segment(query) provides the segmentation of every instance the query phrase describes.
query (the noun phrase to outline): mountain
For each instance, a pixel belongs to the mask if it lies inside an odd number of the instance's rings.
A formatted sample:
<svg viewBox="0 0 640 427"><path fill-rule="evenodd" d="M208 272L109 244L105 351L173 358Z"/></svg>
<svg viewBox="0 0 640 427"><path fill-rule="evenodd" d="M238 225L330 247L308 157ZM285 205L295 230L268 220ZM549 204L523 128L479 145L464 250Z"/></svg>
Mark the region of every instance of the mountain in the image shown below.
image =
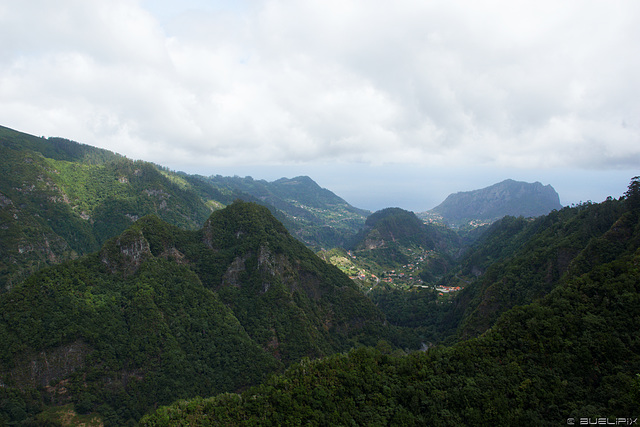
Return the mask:
<svg viewBox="0 0 640 427"><path fill-rule="evenodd" d="M413 213L399 208L387 208L369 215L363 228L354 238L349 247L358 256L363 256L385 268L392 269L409 262L410 257L408 253L408 249L423 251L434 248L435 244L426 227Z"/></svg>
<svg viewBox="0 0 640 427"><path fill-rule="evenodd" d="M365 222L364 227L358 235L352 245L353 249L376 249L390 246L396 243L400 243L404 245L409 245L413 244L433 248L434 243L428 234L427 229L421 220L417 218L415 214L400 208L386 208L370 215Z"/></svg>
<svg viewBox="0 0 640 427"><path fill-rule="evenodd" d="M432 287L446 276L456 266L456 261L469 243L454 231L440 224L426 224L419 220L414 213L398 208L388 208L374 213L367 218L366 225L352 240L347 248L335 248L318 252L318 256L337 267L351 278L370 299L383 311L393 330L387 338L395 346L407 349L418 349L427 340L425 334L418 330L429 316L422 313L422 308L427 306L431 307L436 295ZM406 313L412 313L421 312L419 321L407 323L398 319L404 318ZM420 308L413 307L415 301Z"/></svg>
<svg viewBox="0 0 640 427"><path fill-rule="evenodd" d="M531 221L522 218L506 217L494 224L485 234L476 247L468 252L461 262L460 277L477 277L473 285L461 293L448 320L457 326L457 333L460 337L477 336L491 327L501 314L513 307L541 298L563 283L567 276L579 276L590 271L595 263L608 262L615 258L624 248L619 240L625 235L632 234L635 225L625 213L625 205L613 199L597 204L589 204L567 207Z"/></svg>
<svg viewBox="0 0 640 427"><path fill-rule="evenodd" d="M214 424L339 425L477 425L634 424L640 396L640 280L640 178L636 177L622 199L563 209L532 222L511 218L495 224L464 261L464 268L479 276L466 287L489 309L504 305L490 326L475 329L474 338L463 336L455 343L405 355L381 343L374 348L362 348L316 361L304 360L255 387L238 394L226 394L177 402L142 418L141 426L192 425ZM445 311L470 299L462 294L444 303L431 305ZM458 323L466 331L464 318Z"/></svg>
<svg viewBox="0 0 640 427"><path fill-rule="evenodd" d="M42 267L97 251L106 240L121 233L138 219L152 213L170 224L191 230L199 229L212 211L230 204L237 199L255 202L268 206L276 217L297 237L313 247L331 247L354 234L364 222L364 211L360 211L306 177L279 180L273 183L236 178L211 178L174 172L149 162L135 161L108 151L60 138L42 138L0 127L0 274L0 293L11 288Z"/></svg>
<svg viewBox="0 0 640 427"><path fill-rule="evenodd" d="M451 194L439 205L427 212L423 216L434 215L441 216L445 223L458 226L474 221L479 222L492 222L508 215L510 216L537 217L562 208L558 195L551 185L544 186L538 182L532 183L520 182L509 179L482 189Z"/></svg>
<svg viewBox="0 0 640 427"><path fill-rule="evenodd" d="M39 268L95 251L109 238L122 232L138 218L153 213L177 226L193 229L200 227L211 211L195 193L177 183L150 163L133 161L109 152L61 139L45 139L33 137L0 127L0 155L3 159L0 168L0 289L4 290L18 283Z"/></svg>
<svg viewBox="0 0 640 427"><path fill-rule="evenodd" d="M223 177L218 175L209 177L207 181L218 187L249 195L259 202L268 206L272 206L284 214L285 218L280 218L294 235L314 249L331 248L344 245L364 224L365 219L369 212L352 206L329 190L322 188L308 176L301 176L289 179L284 178L271 182L263 180L255 180L250 177Z"/></svg>
<svg viewBox="0 0 640 427"><path fill-rule="evenodd" d="M316 358L342 352L359 343L371 345L386 334L383 314L336 268L324 262L289 233L264 206L239 201L213 213L201 229L191 231L172 226L153 215L139 219L118 236L107 241L99 251L40 271L0 296L0 421L18 422L45 409L72 403L77 413L98 412L111 426L132 422L157 405L183 398L238 390L260 381L267 375L305 357Z"/></svg>
<svg viewBox="0 0 640 427"><path fill-rule="evenodd" d="M418 335L423 342L453 342L478 336L488 331L504 313L513 308L542 298L563 283L568 274L578 275L593 267L594 263L610 261L623 247L616 240L622 235L632 234L632 225L627 224L627 203L612 199L598 204L585 204L565 208L534 219L506 217L493 223L459 258L444 265L447 269L435 275L435 281L429 278L442 263L424 268L419 277L427 284L456 289L450 294L438 295L427 289L374 288L368 295L385 314L391 326L402 328L412 335Z"/></svg>

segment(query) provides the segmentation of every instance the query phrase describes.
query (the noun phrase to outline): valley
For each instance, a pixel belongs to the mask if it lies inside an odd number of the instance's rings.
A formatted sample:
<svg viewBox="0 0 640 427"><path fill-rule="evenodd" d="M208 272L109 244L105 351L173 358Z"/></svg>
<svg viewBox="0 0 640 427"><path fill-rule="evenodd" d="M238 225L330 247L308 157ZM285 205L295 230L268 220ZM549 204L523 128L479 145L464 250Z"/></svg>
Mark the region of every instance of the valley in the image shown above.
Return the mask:
<svg viewBox="0 0 640 427"><path fill-rule="evenodd" d="M485 189L451 195L436 209L418 214L394 207L371 212L356 208L304 175L270 182L251 178L191 175L60 138L41 138L0 127L0 392L0 425L71 425L83 422L105 425L371 425L466 425L565 424L568 418L633 416L640 400L640 193L640 178L634 176L620 198L562 208L552 187L507 180Z"/></svg>

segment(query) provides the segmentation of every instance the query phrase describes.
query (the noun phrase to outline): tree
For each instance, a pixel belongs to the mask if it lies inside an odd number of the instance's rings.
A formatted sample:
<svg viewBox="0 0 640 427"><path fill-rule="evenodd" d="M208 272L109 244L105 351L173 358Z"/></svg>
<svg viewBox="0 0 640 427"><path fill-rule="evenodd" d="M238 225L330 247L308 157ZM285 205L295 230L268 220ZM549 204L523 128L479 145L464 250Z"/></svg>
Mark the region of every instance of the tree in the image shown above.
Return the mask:
<svg viewBox="0 0 640 427"><path fill-rule="evenodd" d="M640 210L640 176L636 176L631 179L631 181L627 190L624 194L626 202L628 209L632 211L636 211Z"/></svg>

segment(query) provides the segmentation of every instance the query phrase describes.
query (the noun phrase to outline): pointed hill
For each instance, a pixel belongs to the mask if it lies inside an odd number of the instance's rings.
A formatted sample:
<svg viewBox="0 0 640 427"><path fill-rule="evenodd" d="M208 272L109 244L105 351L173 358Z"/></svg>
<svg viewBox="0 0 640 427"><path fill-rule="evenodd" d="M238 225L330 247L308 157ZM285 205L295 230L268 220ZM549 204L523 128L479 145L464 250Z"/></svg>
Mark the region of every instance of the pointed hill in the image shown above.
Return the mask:
<svg viewBox="0 0 640 427"><path fill-rule="evenodd" d="M558 210L562 208L558 195L551 185L545 186L538 182L532 183L521 182L509 179L482 189L451 194L439 205L427 212L422 216L435 215L441 216L445 223L457 226L463 225L472 221L481 222L492 222L508 215L512 216L535 217L547 214L553 210Z"/></svg>
<svg viewBox="0 0 640 427"><path fill-rule="evenodd" d="M122 425L136 419L156 405L169 403L178 398L237 390L260 381L266 375L304 357L316 358L343 351L358 343L373 344L385 333L383 314L336 268L323 262L285 229L266 208L252 203L238 202L212 214L201 230L191 231L172 226L153 215L141 218L118 236L107 241L98 252L42 270L0 296L0 369L1 397L25 399L37 390L52 405L74 403L77 412L97 411L112 424Z"/></svg>
<svg viewBox="0 0 640 427"><path fill-rule="evenodd" d="M387 208L370 215L367 219L364 227L354 238L350 246L354 253L376 263L381 267L391 269L410 262L408 252L409 248L422 251L435 248L435 244L425 225L413 213L400 208Z"/></svg>
<svg viewBox="0 0 640 427"><path fill-rule="evenodd" d="M400 208L387 208L371 214L367 219L364 228L357 234L349 245L356 264L367 273L379 278L383 276L388 283L421 284L423 279L430 282L441 276L448 271L463 244L459 236L449 229L440 225L426 224L413 213ZM367 289L380 283L379 279L367 285Z"/></svg>
<svg viewBox="0 0 640 427"><path fill-rule="evenodd" d="M250 335L284 362L305 356L316 357L349 347L359 336L368 337L379 334L383 319L380 312L358 290L354 283L335 267L324 262L297 240L263 207L252 203L236 202L223 210L213 213L202 229L202 240L210 249L196 266L204 282L217 290L220 296L234 311ZM221 260L218 264L226 267L217 271L211 270L214 259Z"/></svg>

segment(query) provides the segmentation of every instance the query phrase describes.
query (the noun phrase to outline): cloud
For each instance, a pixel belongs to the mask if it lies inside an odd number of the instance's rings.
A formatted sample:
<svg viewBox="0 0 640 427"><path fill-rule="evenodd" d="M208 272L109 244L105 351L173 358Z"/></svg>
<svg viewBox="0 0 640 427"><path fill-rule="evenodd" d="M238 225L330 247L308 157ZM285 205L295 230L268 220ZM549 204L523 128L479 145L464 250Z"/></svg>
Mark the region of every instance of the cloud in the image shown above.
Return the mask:
<svg viewBox="0 0 640 427"><path fill-rule="evenodd" d="M639 3L632 1L602 3L535 1L514 2L430 1L308 1L276 0L233 2L163 2L62 0L54 3L36 0L23 2L0 2L0 45L5 53L0 61L0 109L5 125L38 134L63 136L167 165L298 164L328 162L376 164L459 165L481 164L493 167L552 168L633 168L640 158L640 109L638 98L640 63L637 53Z"/></svg>

